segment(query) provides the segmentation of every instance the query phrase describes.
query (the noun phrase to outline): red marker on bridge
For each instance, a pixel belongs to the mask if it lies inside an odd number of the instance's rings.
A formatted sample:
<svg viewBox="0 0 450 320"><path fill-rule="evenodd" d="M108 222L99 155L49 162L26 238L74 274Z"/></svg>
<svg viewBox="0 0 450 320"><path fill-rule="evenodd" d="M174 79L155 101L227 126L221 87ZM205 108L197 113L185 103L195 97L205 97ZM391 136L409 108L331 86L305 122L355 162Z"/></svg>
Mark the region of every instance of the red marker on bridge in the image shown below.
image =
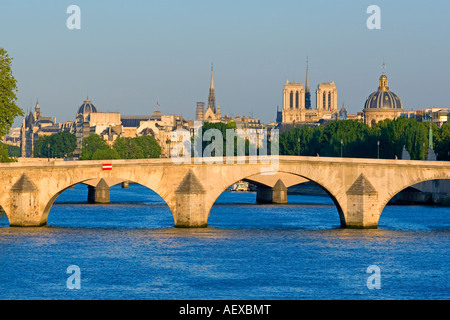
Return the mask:
<svg viewBox="0 0 450 320"><path fill-rule="evenodd" d="M102 167L103 170L112 170L112 164L103 164Z"/></svg>

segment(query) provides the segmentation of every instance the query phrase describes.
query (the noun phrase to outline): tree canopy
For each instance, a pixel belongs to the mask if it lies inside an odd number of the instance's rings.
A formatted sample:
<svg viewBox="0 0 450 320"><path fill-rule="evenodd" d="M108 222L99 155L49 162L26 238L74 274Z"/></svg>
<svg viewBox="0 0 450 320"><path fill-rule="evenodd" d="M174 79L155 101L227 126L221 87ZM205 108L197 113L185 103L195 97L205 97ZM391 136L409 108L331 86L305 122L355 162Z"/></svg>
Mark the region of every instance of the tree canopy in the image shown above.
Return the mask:
<svg viewBox="0 0 450 320"><path fill-rule="evenodd" d="M8 53L4 48L0 48L0 137L8 134L10 129L13 124L14 120L17 116L23 116L24 114L22 109L17 106L16 102L17 98L16 94L17 90L17 82L12 73L11 63L13 59L9 57Z"/></svg>
<svg viewBox="0 0 450 320"><path fill-rule="evenodd" d="M110 148L105 140L97 134L91 133L87 138L83 139L80 160L96 160L119 159L130 159L153 158L158 158L161 153L161 148L156 140L153 136L143 136L131 138L122 137L118 137L115 141L112 148Z"/></svg>
<svg viewBox="0 0 450 320"><path fill-rule="evenodd" d="M400 117L394 120L384 120L371 127L359 121L347 120L339 120L329 123L326 127L322 126L312 127L308 126L296 127L280 135L280 154L286 155L321 156L340 157L342 152L342 157L367 158L382 158L389 159L400 158L404 145L413 160L426 159L428 144L428 131L429 123L419 122L414 119L408 119ZM437 136L435 149L443 160L446 154L450 156L448 144L450 139L450 131L447 124L441 128L433 127L433 136Z"/></svg>
<svg viewBox="0 0 450 320"><path fill-rule="evenodd" d="M33 153L34 157L38 157L43 158L47 157L56 158L72 157L76 147L76 139L75 135L67 132L62 132L48 136L40 136L35 144Z"/></svg>
<svg viewBox="0 0 450 320"><path fill-rule="evenodd" d="M109 149L109 147L106 141L100 136L94 133L90 133L89 136L83 139L82 144L80 159L83 160L92 160L92 158L94 154L97 150L105 150Z"/></svg>
<svg viewBox="0 0 450 320"><path fill-rule="evenodd" d="M17 82L12 73L11 63L13 59L10 57L5 49L0 47L0 137L2 137L9 133L9 131L14 122L14 119L18 116L23 116L24 114L22 109L18 107L16 103L17 99L16 93L17 91ZM3 146L0 151L0 162L10 161L8 155L7 151Z"/></svg>

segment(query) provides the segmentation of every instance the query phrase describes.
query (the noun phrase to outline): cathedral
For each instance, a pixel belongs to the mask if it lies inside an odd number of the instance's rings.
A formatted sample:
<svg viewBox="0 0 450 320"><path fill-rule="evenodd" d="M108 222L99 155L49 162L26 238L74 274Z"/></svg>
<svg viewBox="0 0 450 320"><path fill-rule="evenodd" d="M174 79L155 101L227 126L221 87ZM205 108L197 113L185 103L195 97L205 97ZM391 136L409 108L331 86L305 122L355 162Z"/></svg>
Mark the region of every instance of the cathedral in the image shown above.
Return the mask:
<svg viewBox="0 0 450 320"><path fill-rule="evenodd" d="M307 63L306 74L306 79L305 86L301 83L286 81L283 91L283 107L281 112L281 116L277 120L281 120L282 124L289 124L294 125L297 123L315 123L324 118L331 118L333 115L338 113L337 102L337 89L334 81L327 83L320 83L317 88L316 93L316 108L312 110L311 103L311 99L309 83L309 74L308 65Z"/></svg>

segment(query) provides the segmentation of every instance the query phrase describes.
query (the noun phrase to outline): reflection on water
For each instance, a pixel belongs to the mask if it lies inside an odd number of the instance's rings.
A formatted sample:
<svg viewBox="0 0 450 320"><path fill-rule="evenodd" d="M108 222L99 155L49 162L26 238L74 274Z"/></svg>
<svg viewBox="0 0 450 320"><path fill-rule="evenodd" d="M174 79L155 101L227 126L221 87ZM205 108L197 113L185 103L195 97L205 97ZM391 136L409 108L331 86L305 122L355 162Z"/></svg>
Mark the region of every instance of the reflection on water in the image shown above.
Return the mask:
<svg viewBox="0 0 450 320"><path fill-rule="evenodd" d="M147 189L134 184L128 189L114 187L111 193L112 205L86 205L87 189L82 186L67 190L58 198L49 215L47 226L39 228L9 228L7 218L0 215L0 299L446 299L450 298L449 272L450 208L410 206L388 206L382 214L378 229L363 230L341 229L336 208L330 198L309 196L288 196L289 205L255 205L255 193L224 193L212 208L207 227L196 229L174 228L172 214L162 199ZM69 290L66 286L68 265L79 265L81 272L81 290ZM369 290L366 285L369 265L379 265L382 276L381 290Z"/></svg>

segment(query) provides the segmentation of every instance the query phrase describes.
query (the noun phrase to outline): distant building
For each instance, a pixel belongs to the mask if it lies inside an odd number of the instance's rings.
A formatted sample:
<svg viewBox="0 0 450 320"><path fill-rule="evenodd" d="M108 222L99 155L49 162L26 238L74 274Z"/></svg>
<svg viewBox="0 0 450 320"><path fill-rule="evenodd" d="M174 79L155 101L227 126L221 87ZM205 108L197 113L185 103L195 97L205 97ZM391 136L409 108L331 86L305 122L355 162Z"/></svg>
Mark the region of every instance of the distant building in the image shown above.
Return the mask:
<svg viewBox="0 0 450 320"><path fill-rule="evenodd" d="M16 128L11 128L9 134L5 135L7 136L2 137L2 142L9 145L20 147L21 139L20 141L21 133L21 128L19 127L14 127Z"/></svg>
<svg viewBox="0 0 450 320"><path fill-rule="evenodd" d="M394 93L389 89L387 76L386 76L383 70L383 72L379 79L379 86L377 90L368 96L365 103L363 111L364 115L364 121L367 125L372 126L382 120L387 119L395 119L401 116L402 112L404 112L400 98Z"/></svg>
<svg viewBox="0 0 450 320"><path fill-rule="evenodd" d="M171 136L171 132L172 132L178 129L183 129L189 131L191 124L180 115L162 115L160 111L154 111L153 116L121 116L123 137L131 138L148 135L152 135L161 147L161 155L164 157L170 157L170 149L172 145Z"/></svg>
<svg viewBox="0 0 450 320"><path fill-rule="evenodd" d="M401 113L401 117L409 118L409 119L413 118L420 122L424 121L433 123L440 127L448 122L450 118L450 108L442 108L435 107L431 108L427 108L422 110L415 110L405 111Z"/></svg>
<svg viewBox="0 0 450 320"><path fill-rule="evenodd" d="M75 128L75 132L77 140L77 146L74 155L77 156L81 155L82 141L92 133L98 134L104 138L111 147L116 138L122 135L122 130L120 113L116 112L105 113L103 112L99 112L95 106L88 97L79 108L76 115Z"/></svg>
<svg viewBox="0 0 450 320"><path fill-rule="evenodd" d="M343 103L341 108L339 112L339 119L343 120L347 119L347 111L344 105L344 103Z"/></svg>
<svg viewBox="0 0 450 320"><path fill-rule="evenodd" d="M281 122L280 127L281 131L285 131L294 126L308 124L308 125L317 124L321 119L325 120L336 119L338 114L337 101L337 89L334 81L321 83L318 86L316 92L316 108L312 109L311 104L309 84L309 73L308 66L307 64L305 86L301 83L286 81L283 90L283 107L280 115L277 109L277 122Z"/></svg>
<svg viewBox="0 0 450 320"><path fill-rule="evenodd" d="M60 132L60 126L56 122L56 118L47 117L43 117L40 108L39 102L37 100L34 113L30 111L28 115L24 118L22 124L20 128L20 141L21 157L33 157L34 148L39 136L49 135Z"/></svg>
<svg viewBox="0 0 450 320"><path fill-rule="evenodd" d="M204 102L197 102L196 109L196 113L195 120L198 121L203 121L204 108L205 104Z"/></svg>

